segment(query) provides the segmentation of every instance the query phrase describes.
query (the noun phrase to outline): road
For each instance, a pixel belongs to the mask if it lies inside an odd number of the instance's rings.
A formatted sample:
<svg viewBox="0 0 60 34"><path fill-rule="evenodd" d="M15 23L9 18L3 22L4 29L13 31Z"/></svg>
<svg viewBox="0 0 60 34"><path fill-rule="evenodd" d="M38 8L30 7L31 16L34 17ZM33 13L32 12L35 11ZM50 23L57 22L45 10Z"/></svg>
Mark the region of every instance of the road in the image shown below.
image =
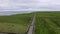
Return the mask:
<svg viewBox="0 0 60 34"><path fill-rule="evenodd" d="M32 21L32 22L28 31L27 34L33 34L34 27L35 21L35 16L34 14Z"/></svg>

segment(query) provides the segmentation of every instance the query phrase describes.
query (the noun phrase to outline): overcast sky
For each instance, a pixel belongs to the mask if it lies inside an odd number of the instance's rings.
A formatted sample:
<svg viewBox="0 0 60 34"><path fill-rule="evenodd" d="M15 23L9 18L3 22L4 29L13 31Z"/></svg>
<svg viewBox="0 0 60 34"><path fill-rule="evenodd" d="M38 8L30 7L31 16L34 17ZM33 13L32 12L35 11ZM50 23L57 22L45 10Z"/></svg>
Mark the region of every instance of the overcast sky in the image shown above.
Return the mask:
<svg viewBox="0 0 60 34"><path fill-rule="evenodd" d="M14 12L14 10L19 11L23 10L22 11L28 10L28 11L32 10L36 10L34 11L39 10L60 10L60 0L0 0L0 11L13 10Z"/></svg>

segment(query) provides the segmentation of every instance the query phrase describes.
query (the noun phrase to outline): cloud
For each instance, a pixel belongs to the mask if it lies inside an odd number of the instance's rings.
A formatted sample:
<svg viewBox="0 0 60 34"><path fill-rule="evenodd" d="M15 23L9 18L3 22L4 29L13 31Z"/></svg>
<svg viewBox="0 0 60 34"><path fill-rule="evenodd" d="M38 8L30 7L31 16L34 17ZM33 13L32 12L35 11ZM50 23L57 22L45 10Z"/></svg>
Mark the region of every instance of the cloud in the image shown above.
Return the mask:
<svg viewBox="0 0 60 34"><path fill-rule="evenodd" d="M4 10L2 11L7 10L40 10L44 9L45 10L59 10L60 8L60 0L0 0L0 10Z"/></svg>

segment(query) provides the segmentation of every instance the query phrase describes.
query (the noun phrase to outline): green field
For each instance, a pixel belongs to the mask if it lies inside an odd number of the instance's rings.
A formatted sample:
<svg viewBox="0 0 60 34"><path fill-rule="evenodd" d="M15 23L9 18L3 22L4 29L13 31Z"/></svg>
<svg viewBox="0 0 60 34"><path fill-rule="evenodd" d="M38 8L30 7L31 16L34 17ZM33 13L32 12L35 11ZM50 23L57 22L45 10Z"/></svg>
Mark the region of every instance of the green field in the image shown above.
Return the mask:
<svg viewBox="0 0 60 34"><path fill-rule="evenodd" d="M19 33L23 34L27 32L28 29L32 19L32 13L30 14L20 14L8 16L0 16L0 32L8 32L15 33Z"/></svg>
<svg viewBox="0 0 60 34"><path fill-rule="evenodd" d="M27 32L30 25L32 21L33 15L36 15L35 28L34 27L35 31L34 29L34 34L60 34L60 12L32 12L34 13L24 14L19 14L8 16L0 16L0 32L10 32L15 33L26 34L26 32Z"/></svg>
<svg viewBox="0 0 60 34"><path fill-rule="evenodd" d="M60 12L39 12L41 13L36 13L36 19L35 30L35 34L60 34Z"/></svg>

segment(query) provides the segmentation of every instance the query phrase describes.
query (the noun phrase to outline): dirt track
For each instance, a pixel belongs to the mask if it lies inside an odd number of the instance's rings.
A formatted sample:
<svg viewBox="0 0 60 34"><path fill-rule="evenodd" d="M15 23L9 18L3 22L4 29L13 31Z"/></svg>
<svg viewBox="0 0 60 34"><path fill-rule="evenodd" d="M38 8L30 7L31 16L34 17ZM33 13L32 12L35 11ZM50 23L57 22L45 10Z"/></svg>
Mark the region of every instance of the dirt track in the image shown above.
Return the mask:
<svg viewBox="0 0 60 34"><path fill-rule="evenodd" d="M33 16L32 22L29 29L27 34L33 34L34 27L35 21L35 16Z"/></svg>

